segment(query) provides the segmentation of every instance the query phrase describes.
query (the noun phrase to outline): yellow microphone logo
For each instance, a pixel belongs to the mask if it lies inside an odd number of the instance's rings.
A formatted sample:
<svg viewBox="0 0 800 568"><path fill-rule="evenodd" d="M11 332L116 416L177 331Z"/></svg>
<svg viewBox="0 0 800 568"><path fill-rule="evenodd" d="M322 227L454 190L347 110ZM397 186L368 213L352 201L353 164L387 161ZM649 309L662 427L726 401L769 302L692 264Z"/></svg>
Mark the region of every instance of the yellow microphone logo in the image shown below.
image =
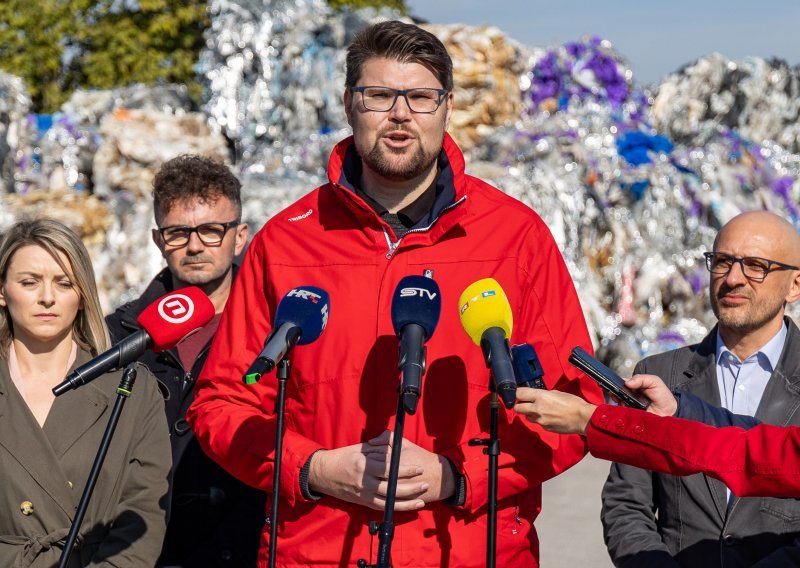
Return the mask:
<svg viewBox="0 0 800 568"><path fill-rule="evenodd" d="M476 345L480 345L483 334L488 328L497 327L504 331L506 339L510 337L513 326L513 316L507 296L498 282L492 278L486 278L475 282L467 287L459 298L459 308L461 323L467 333Z"/></svg>

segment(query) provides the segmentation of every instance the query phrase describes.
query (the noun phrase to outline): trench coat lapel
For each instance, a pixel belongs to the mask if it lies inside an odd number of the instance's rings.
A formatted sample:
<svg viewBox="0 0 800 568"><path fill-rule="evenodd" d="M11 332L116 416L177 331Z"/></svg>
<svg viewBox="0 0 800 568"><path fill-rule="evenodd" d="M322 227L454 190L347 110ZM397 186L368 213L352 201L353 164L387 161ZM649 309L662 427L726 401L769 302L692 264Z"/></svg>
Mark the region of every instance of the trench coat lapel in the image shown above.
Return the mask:
<svg viewBox="0 0 800 568"><path fill-rule="evenodd" d="M109 404L108 397L93 384L89 383L77 389L72 390L56 398L47 419L44 424L43 430L49 440L57 458L61 459L68 450L101 418ZM79 351L72 370L86 362L90 359L90 354L84 351ZM88 461L93 461L94 454L85 456Z"/></svg>
<svg viewBox="0 0 800 568"><path fill-rule="evenodd" d="M68 479L62 469L58 459L103 413L107 405L107 400L99 390L88 385L79 391L73 391L56 399L43 429L37 422L11 380L6 359L1 359L0 364L0 444L29 472L30 476L53 500L71 520L77 504L77 498L69 487ZM62 427L45 430L54 412L69 417L66 421L61 418L57 423ZM88 355L79 353L79 365L81 359L86 360ZM74 395L65 399L69 394Z"/></svg>

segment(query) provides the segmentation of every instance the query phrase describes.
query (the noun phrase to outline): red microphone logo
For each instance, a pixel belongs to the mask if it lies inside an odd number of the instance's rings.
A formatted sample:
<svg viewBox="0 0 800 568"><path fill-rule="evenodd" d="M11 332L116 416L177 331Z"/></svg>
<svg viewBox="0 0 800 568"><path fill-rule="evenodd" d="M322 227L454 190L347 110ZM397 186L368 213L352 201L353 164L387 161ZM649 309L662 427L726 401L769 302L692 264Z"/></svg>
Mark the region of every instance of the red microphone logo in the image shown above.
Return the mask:
<svg viewBox="0 0 800 568"><path fill-rule="evenodd" d="M185 322L191 318L194 313L195 307L194 303L190 297L181 293L175 293L163 297L159 302L157 307L158 312L162 319L173 324L180 324Z"/></svg>

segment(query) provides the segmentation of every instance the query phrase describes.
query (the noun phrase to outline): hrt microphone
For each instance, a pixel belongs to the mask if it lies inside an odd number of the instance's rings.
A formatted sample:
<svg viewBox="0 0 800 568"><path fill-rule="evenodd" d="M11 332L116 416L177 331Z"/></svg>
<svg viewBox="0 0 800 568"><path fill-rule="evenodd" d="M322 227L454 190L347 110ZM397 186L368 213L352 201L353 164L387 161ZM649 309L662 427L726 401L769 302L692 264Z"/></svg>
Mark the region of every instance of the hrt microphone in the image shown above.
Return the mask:
<svg viewBox="0 0 800 568"><path fill-rule="evenodd" d="M544 372L535 350L532 345L525 343L526 344L515 345L511 347L513 365L517 386L541 389L547 389L542 379Z"/></svg>
<svg viewBox="0 0 800 568"><path fill-rule="evenodd" d="M487 278L475 282L466 288L459 299L460 315L462 326L473 341L481 347L487 367L491 369L495 389L507 408L512 408L516 401L516 383L509 342L513 324L513 315L506 295L497 281L492 278Z"/></svg>
<svg viewBox="0 0 800 568"><path fill-rule="evenodd" d="M281 300L276 309L273 327L261 352L243 376L243 383L252 385L259 381L263 374L270 372L296 344L303 345L308 344L316 340L325 328L329 317L329 294L320 288L312 286L299 286L289 291Z"/></svg>
<svg viewBox="0 0 800 568"><path fill-rule="evenodd" d="M438 323L441 311L441 296L439 286L432 278L421 276L405 276L398 284L393 297L391 309L393 328L400 341L398 366L402 375L401 395L406 412L411 415L415 414L419 397L421 393L421 382L426 366L426 349L424 345L431 337Z"/></svg>
<svg viewBox="0 0 800 568"><path fill-rule="evenodd" d="M202 290L195 286L189 286L164 295L144 309L136 320L142 328L116 344L109 349L73 371L66 379L51 391L57 396L87 383L108 372L121 368L138 359L149 349L158 352L172 348L188 336L202 328L214 317L215 311L213 304Z"/></svg>

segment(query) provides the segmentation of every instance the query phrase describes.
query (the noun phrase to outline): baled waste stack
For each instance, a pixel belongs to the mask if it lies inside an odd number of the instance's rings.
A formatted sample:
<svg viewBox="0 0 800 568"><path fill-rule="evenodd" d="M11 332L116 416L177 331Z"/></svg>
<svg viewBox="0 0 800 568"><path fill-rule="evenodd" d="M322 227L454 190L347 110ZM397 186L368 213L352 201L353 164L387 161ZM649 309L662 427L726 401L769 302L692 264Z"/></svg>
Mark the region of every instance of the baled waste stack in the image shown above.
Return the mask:
<svg viewBox="0 0 800 568"><path fill-rule="evenodd" d="M780 62L751 59L736 63L714 55L682 68L653 90L638 88L628 64L606 39L590 37L546 49L521 46L494 28L453 25L427 25L447 46L454 59L456 94L451 130L467 154L467 169L533 206L545 220L562 248L601 356L623 373L644 355L697 340L714 324L706 292L708 277L700 254L710 247L718 227L740 211L761 208L781 213L798 226L800 159L797 153L797 71ZM199 110L178 86L77 93L45 133L35 132L38 122L25 119L26 103L0 76L0 124L20 123L13 175L3 174L6 185L20 195L61 187L81 195L74 203L106 218L90 236L106 301L110 307L138 293L163 264L149 236L153 224L149 187L158 165L179 152L198 152L228 160L243 182L244 218L255 231L273 214L324 181L326 160L334 143L349 134L342 106L344 50L355 32L376 19L395 16L386 11L333 12L323 0L211 0L212 25L198 67L206 79L207 95ZM40 206L7 198L0 221L5 226L24 210ZM63 192L41 201L56 212Z"/></svg>

